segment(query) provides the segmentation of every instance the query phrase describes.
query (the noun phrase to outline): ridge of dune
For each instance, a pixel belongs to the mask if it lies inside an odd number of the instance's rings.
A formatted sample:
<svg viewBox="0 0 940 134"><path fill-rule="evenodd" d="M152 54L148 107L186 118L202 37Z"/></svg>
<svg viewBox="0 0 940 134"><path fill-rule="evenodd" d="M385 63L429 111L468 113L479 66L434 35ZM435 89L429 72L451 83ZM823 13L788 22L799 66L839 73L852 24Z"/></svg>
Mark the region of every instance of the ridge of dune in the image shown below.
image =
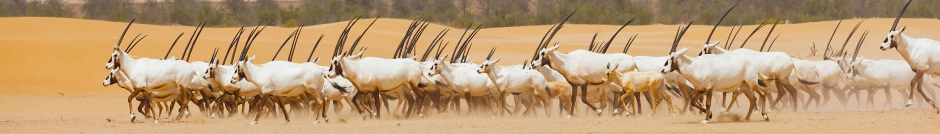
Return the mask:
<svg viewBox="0 0 940 134"><path fill-rule="evenodd" d="M4 67L0 71L0 82L4 87L0 95L102 92L123 92L117 86L102 87L101 83L109 71L102 68L126 23L66 18L29 17L0 18L0 61L4 61ZM519 64L531 57L536 45L551 25L488 28L482 29L472 42L470 57L475 62L480 63L490 48L498 47L494 56L502 59L499 65ZM779 24L773 34L782 34L770 50L785 52L792 56L810 60L819 60L833 29L838 21L825 21L799 24ZM125 37L122 49L138 34L148 35L130 54L141 57L161 58L179 33L185 33L173 49L171 56L179 57L194 28L190 26L173 26L134 24ZM629 25L612 42L609 53L621 52L630 35L639 35L628 53L635 56L664 56L679 25ZM390 57L398 44L411 20L380 18L371 28L358 46L370 47L364 54L368 57ZM338 36L346 23L345 21L304 27L295 52L295 60L304 61L320 35L325 35L314 55L322 59L319 65L327 65ZM606 42L620 25L567 24L555 37L553 42L559 42L563 45L558 51L569 51L577 49L586 49L594 33L598 33L597 42ZM851 52L864 29L872 31L859 52L871 59L902 59L895 50L882 51L878 48L894 18L865 19L846 49ZM220 47L220 58L239 28L214 28L206 27L193 50L192 61L207 61L213 48ZM285 28L269 26L259 36L254 46L249 52L249 56L257 56L254 64L266 63L294 28ZM940 19L903 18L899 25L907 25L907 30L903 33L916 38L940 39ZM418 42L416 53L423 53L435 35L446 28L451 29L443 39L449 44L443 53L451 53L464 29L434 24L430 24ZM688 46L691 50L685 54L692 56L699 51L712 26L708 25L693 25L680 42L680 48ZM839 49L844 42L852 26L862 19L844 20L832 42L832 48ZM753 35L745 47L757 50L765 40L770 24ZM373 19L361 19L349 34L348 48ZM731 27L719 26L711 40L725 42ZM735 39L734 48L739 46L756 25L747 25ZM814 41L818 56L806 58ZM278 56L278 60L286 60L288 47ZM246 27L245 35L254 27ZM239 45L240 49L244 44L244 40Z"/></svg>

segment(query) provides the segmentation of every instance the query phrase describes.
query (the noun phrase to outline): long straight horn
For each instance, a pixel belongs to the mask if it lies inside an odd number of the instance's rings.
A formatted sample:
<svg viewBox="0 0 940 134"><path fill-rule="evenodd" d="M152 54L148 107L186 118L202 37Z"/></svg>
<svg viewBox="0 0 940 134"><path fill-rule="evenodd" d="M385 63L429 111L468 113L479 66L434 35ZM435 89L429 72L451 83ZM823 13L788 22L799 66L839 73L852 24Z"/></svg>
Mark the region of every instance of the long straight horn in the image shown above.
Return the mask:
<svg viewBox="0 0 940 134"><path fill-rule="evenodd" d="M121 42L122 44L123 38L129 29L129 28L133 23L136 19L137 18L135 18L131 20L126 27L122 33L122 35L121 35L117 44L117 46L120 46Z"/></svg>
<svg viewBox="0 0 940 134"><path fill-rule="evenodd" d="M889 30L892 31L896 30L896 27L900 19L903 15L906 10L907 6L908 7L912 0L908 0L905 5L900 12L896 18L893 24L891 29Z"/></svg>
<svg viewBox="0 0 940 134"><path fill-rule="evenodd" d="M168 56L174 47L178 40L184 33L182 33L174 40L173 45L172 43L170 48L169 48L167 53L166 53L164 58L162 59L167 59Z"/></svg>
<svg viewBox="0 0 940 134"><path fill-rule="evenodd" d="M680 33L677 37L677 38L674 42L672 47L670 51L670 55L673 51L674 52L685 33L694 21L690 21L690 23L685 26L685 27Z"/></svg>
<svg viewBox="0 0 940 134"><path fill-rule="evenodd" d="M226 53L223 57L223 61L222 59L221 64L225 64L228 59L229 55L229 53L233 50L233 46L235 46L237 45L237 41L239 36L244 30L244 26L242 26L236 33L236 34L233 38L231 42L229 47L227 49Z"/></svg>
<svg viewBox="0 0 940 134"><path fill-rule="evenodd" d="M844 44L843 43L843 47L838 51L840 52L839 55L841 55L843 51L844 53L844 48L845 48L847 44L854 34L855 31L856 33L857 28L865 21L863 20L859 22L853 29L847 38Z"/></svg>
<svg viewBox="0 0 940 134"><path fill-rule="evenodd" d="M599 33L595 33L593 37L592 36L592 40L589 42L589 46L588 50L592 52L596 52L595 49L595 44L596 44L595 40L598 34Z"/></svg>
<svg viewBox="0 0 940 134"><path fill-rule="evenodd" d="M343 36L345 36L345 35L350 28L354 21L355 21L359 18L354 18L354 20L351 20L347 22L347 24L341 32L335 45L334 50L332 56L337 56L340 52L342 48L342 43L344 43Z"/></svg>
<svg viewBox="0 0 940 134"><path fill-rule="evenodd" d="M435 48L435 46L439 45L438 42L438 40L442 40L444 35L446 35L447 32L449 32L449 29L444 29L434 38L428 48L427 48L420 61L425 61L430 54Z"/></svg>
<svg viewBox="0 0 940 134"><path fill-rule="evenodd" d="M731 37L732 33L733 34L735 27L737 27L737 23L736 25L735 23L729 31L729 35L727 37L723 46L723 48L727 48L728 44L729 44Z"/></svg>
<svg viewBox="0 0 940 134"><path fill-rule="evenodd" d="M199 31L200 32L196 33L195 39L193 39L191 47L189 48L189 52L187 53L186 60L188 62L192 53L194 48L195 48L196 42L197 42L199 37L201 36L201 32L202 32L206 24L206 22L205 22L199 27Z"/></svg>
<svg viewBox="0 0 940 134"><path fill-rule="evenodd" d="M779 21L775 21L774 25L772 27L768 33L768 34L765 38L764 42L763 42L761 47L760 50L761 51L763 51L764 45L766 45L766 41L768 41L770 36L772 35L772 33Z"/></svg>
<svg viewBox="0 0 940 134"><path fill-rule="evenodd" d="M300 37L300 35L302 32L302 27L304 27L303 25L299 27L298 30L296 37L294 38L292 46L290 51L290 55L288 57L288 61L292 61L297 44Z"/></svg>
<svg viewBox="0 0 940 134"><path fill-rule="evenodd" d="M435 59L440 58L440 55L447 46L448 44L449 46L449 42L446 42L443 46L439 46L435 55Z"/></svg>
<svg viewBox="0 0 940 134"><path fill-rule="evenodd" d="M730 47L734 44L733 43L737 36L740 32L744 26L744 24L743 24L738 27L738 30L735 31L734 37L733 37L728 41L727 41L728 43L726 47L725 48L726 50L731 48Z"/></svg>
<svg viewBox="0 0 940 134"><path fill-rule="evenodd" d="M625 46L623 50L623 53L626 54L629 48L635 40L638 35L639 34L632 36L629 40L627 44Z"/></svg>
<svg viewBox="0 0 940 134"><path fill-rule="evenodd" d="M397 47L395 52L392 58L399 58L403 47L406 45L406 41L407 43L410 36L411 36L417 26L418 23L421 18L416 18L418 19L413 20L406 31L405 34Z"/></svg>
<svg viewBox="0 0 940 134"><path fill-rule="evenodd" d="M770 20L764 22L763 23L756 27L754 31L748 36L739 48L743 48L743 47L747 42L753 35L755 33L761 28L766 25L766 22L767 24Z"/></svg>
<svg viewBox="0 0 940 134"><path fill-rule="evenodd" d="M355 19L350 21L350 23L348 23L346 28L344 30L340 35L340 37L337 43L337 47L335 51L334 52L336 55L333 56L341 55L346 43L349 31L351 31L352 27L357 23L360 18L361 20L361 16L357 16Z"/></svg>
<svg viewBox="0 0 940 134"><path fill-rule="evenodd" d="M131 48L133 44L142 33L140 33L132 39L129 44L124 50L125 53L129 53L129 49Z"/></svg>
<svg viewBox="0 0 940 134"><path fill-rule="evenodd" d="M827 42L827 45L825 50L824 53L825 56L829 56L828 54L831 42L833 40L834 36L837 31L839 26L840 26L842 21L844 18L845 17L841 18L834 30L833 33L830 38L829 42Z"/></svg>
<svg viewBox="0 0 940 134"><path fill-rule="evenodd" d="M322 40L324 36L322 33L321 36L320 36L315 44L315 45L312 50L308 57L307 61L305 62L310 62L312 57L312 56L317 48L321 40Z"/></svg>
<svg viewBox="0 0 940 134"><path fill-rule="evenodd" d="M209 61L210 63L214 61L215 61L216 58L218 53L219 48L217 47L216 47L213 52L211 57Z"/></svg>
<svg viewBox="0 0 940 134"><path fill-rule="evenodd" d="M267 26L263 27L251 37L251 39L245 47L245 49L243 53L244 53L246 58L247 58L247 56L248 52L253 45L253 42L257 40L256 39L261 32L266 28L266 27Z"/></svg>
<svg viewBox="0 0 940 134"><path fill-rule="evenodd" d="M356 40L350 48L351 49L347 52L350 54L353 54L353 50L358 44L361 40L362 38L367 32L371 27L381 16L379 16L375 18L370 24Z"/></svg>
<svg viewBox="0 0 940 134"><path fill-rule="evenodd" d="M247 36L246 41L244 45L243 46L241 53L239 55L239 61L241 61L245 59L246 51L248 47L249 42L251 41L251 36L252 38L254 34L260 26L261 25L258 25L250 32L248 38Z"/></svg>
<svg viewBox="0 0 940 134"><path fill-rule="evenodd" d="M558 26L556 26L552 33L544 42L546 45L543 45L543 48L547 47L547 45L552 40L554 36L564 25L569 19L572 15L576 13L576 11L574 11L567 16L560 22L559 22Z"/></svg>
<svg viewBox="0 0 940 134"><path fill-rule="evenodd" d="M548 45L544 43L545 39L557 25L558 24L554 24L553 26L548 29L550 30L548 30L540 41L540 42L537 46L534 53L533 54L532 59L533 61L536 60L537 56L538 56L539 52L543 47L544 49L543 45Z"/></svg>
<svg viewBox="0 0 940 134"><path fill-rule="evenodd" d="M606 53L607 47L612 43L615 38L623 28L628 25L634 21L636 17L635 17L631 19L617 30L618 31L614 33L614 34L609 40L606 44L603 50L603 53Z"/></svg>
<svg viewBox="0 0 940 134"><path fill-rule="evenodd" d="M134 43L128 50L127 48L127 53L128 53L137 46L138 43L148 36L149 35L146 35L140 38L140 39L135 42Z"/></svg>
<svg viewBox="0 0 940 134"><path fill-rule="evenodd" d="M462 53L464 54L461 54L461 58L459 59L465 59L467 58L470 51L470 48L471 50L473 44L468 44L467 47L468 45L467 49ZM465 60L464 62L466 62Z"/></svg>
<svg viewBox="0 0 940 134"><path fill-rule="evenodd" d="M274 61L279 53L291 38L296 35L298 31L297 30L293 31L289 36L282 44L276 52L271 61Z"/></svg>
<svg viewBox="0 0 940 134"><path fill-rule="evenodd" d="M413 36L409 46L407 48L405 53L412 53L413 56L414 54L415 47L416 45L418 40L422 37L423 33L425 30L430 24L427 19L423 22L425 23L420 27L415 35L416 36Z"/></svg>
<svg viewBox="0 0 940 134"><path fill-rule="evenodd" d="M196 37L197 33L200 29L200 27L204 24L202 23L201 23L196 26L194 31L188 41L183 53L180 58L180 59L184 59L189 51L192 44L193 39Z"/></svg>
<svg viewBox="0 0 940 134"><path fill-rule="evenodd" d="M486 61L489 61L494 53L496 49L496 47L492 48L486 59Z"/></svg>
<svg viewBox="0 0 940 134"><path fill-rule="evenodd" d="M773 40L770 45L769 45L767 50L766 51L766 52L770 52L770 50L775 42L778 38L780 35L779 33Z"/></svg>
<svg viewBox="0 0 940 134"><path fill-rule="evenodd" d="M732 10L738 5L736 4L734 5L726 11L718 21L718 22L715 23L715 25L711 31L705 43L707 44L710 43L710 38L711 40L712 35L716 29L717 27L728 14ZM729 35L730 37L730 34Z"/></svg>
<svg viewBox="0 0 940 134"><path fill-rule="evenodd" d="M855 51L853 55L852 62L854 62L858 56L857 56L862 44L863 44L864 40L866 39L869 32L867 29L862 36L861 38L860 38Z"/></svg>

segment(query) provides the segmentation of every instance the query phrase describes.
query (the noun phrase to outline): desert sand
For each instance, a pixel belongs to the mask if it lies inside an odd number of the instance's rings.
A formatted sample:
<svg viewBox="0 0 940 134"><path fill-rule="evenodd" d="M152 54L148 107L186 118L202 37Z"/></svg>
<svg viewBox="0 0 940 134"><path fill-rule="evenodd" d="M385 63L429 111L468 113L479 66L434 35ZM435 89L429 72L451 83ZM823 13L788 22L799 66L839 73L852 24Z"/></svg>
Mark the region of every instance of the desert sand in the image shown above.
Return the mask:
<svg viewBox="0 0 940 134"><path fill-rule="evenodd" d="M115 86L102 88L101 83L109 71L102 68L126 23L76 19L33 17L0 18L0 86L0 133L193 133L200 132L221 133L225 132L352 133L590 133L664 132L671 133L795 133L940 133L940 114L926 105L903 107L902 97L894 90L893 108L880 108L885 96L880 92L876 96L878 108L857 107L853 98L848 108L844 108L834 99L821 108L802 109L796 113L786 110L769 113L771 122L762 122L757 115L748 123L733 119L743 111L719 117L716 123L706 125L698 124L704 116L691 114L672 117L662 112L653 116L613 118L608 115L597 117L587 115L570 119L560 119L555 112L552 118L512 118L465 117L452 113L430 116L424 119L408 119L386 118L379 121L359 120L357 115L342 115L332 117L346 120L316 124L310 119L300 117L285 125L281 117L263 119L260 125L249 126L250 121L240 116L229 119L205 119L197 114L178 123L129 122L126 106L127 92ZM519 64L531 57L539 40L550 25L482 29L473 41L470 58L481 63L490 48L498 47L494 56L501 59L499 65ZM819 61L837 21L794 24L778 24L772 35L780 34L771 51L785 52L796 58ZM148 35L130 54L141 57L162 58L177 35L185 33L170 55L179 57L194 27L134 24L126 34L122 49L138 34ZM656 25L634 26L625 27L613 42L608 52L612 53L621 52L630 35L639 35L628 53L635 56L665 56L679 25ZM390 57L401 39L411 20L393 19L379 19L364 36L360 46L368 47L365 57ZM314 56L323 59L317 64L326 65L337 38L346 22L303 27L294 59L304 60L321 34L325 36ZM852 52L863 30L872 30L859 52L867 58L903 60L895 50L882 51L878 48L894 18L865 19L845 50ZM556 36L553 42L561 42L560 52L587 48L594 33L598 33L598 41L607 41L620 26L604 25L568 24ZM225 49L239 28L212 28L206 27L194 49L192 61L207 61L213 48ZM254 63L266 63L294 28L283 28L270 26L262 32L248 54L258 56ZM940 39L940 20L905 18L899 23L907 27L905 34L917 38ZM431 24L418 42L418 52L422 53L437 32L450 28L443 41L450 43L444 53L450 53L463 32L463 28ZM680 47L690 47L686 55L694 56L699 52L712 26L704 25L693 25L680 43ZM862 19L844 20L832 43L832 48L839 49L844 42L852 26ZM769 24L755 34L746 44L745 48L760 49L770 28ZM727 39L731 26L719 26L711 41L722 40L722 45ZM750 25L744 28L734 41L733 48L737 48L756 26ZM352 30L350 43L361 33L372 19L364 19ZM279 55L277 60L287 60L286 50ZM813 43L817 54L811 57Z"/></svg>

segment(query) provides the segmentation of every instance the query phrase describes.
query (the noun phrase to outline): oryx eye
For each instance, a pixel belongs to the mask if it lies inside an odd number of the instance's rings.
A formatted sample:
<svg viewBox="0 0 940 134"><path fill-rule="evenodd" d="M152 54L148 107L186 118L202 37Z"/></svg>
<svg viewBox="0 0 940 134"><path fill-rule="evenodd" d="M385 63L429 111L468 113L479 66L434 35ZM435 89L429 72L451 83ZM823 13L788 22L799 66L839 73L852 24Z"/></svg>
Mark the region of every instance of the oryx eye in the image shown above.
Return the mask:
<svg viewBox="0 0 940 134"><path fill-rule="evenodd" d="M888 42L888 38L887 37L884 41L884 43L887 43Z"/></svg>

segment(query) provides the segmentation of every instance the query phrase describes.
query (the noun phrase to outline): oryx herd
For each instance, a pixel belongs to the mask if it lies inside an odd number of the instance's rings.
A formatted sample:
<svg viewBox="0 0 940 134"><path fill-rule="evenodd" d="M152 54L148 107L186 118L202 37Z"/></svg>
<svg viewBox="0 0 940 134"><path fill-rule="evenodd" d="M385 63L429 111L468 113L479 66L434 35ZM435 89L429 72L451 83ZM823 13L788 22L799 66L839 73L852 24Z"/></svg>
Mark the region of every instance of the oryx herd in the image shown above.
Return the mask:
<svg viewBox="0 0 940 134"><path fill-rule="evenodd" d="M133 20L126 27L106 66L110 73L104 82L105 86L116 84L129 91L128 102L131 121L135 120L132 99L140 101L137 111L158 123L165 106L168 117L176 104L180 106L175 121L189 115L189 106L192 101L204 115L216 118L232 117L240 112L256 124L262 115L281 116L289 123L291 116L302 116L329 121L326 113L331 102L338 116L343 108L342 99L362 119L369 118L380 119L383 105L387 114L424 118L429 112L470 115L479 114L495 118L507 113L511 116L524 108L522 116L537 116L539 107L544 110L543 116L551 117L553 101L558 100L559 115L570 119L577 112L578 99L589 108L589 115L600 115L609 105L613 115L635 115L641 112L641 96L645 97L653 114L662 101L666 101L671 114L704 113L706 124L711 118L714 93L722 93L721 101L731 92L731 103L721 102L722 110L728 111L740 94L745 94L748 103L747 121L752 113L760 113L764 121L769 121L768 111L792 106L792 111L798 111L801 104L806 108L815 100L817 107L829 101L830 95L835 95L844 107L848 98L855 93L857 101L860 90L868 91L869 98L865 104L874 104L873 93L882 88L890 100L890 89L910 89L899 91L908 95L906 105L911 106L915 92L936 110L929 84L924 91L922 82L933 80L923 74L940 75L940 68L931 66L940 64L940 42L929 39L915 39L903 34L905 27L895 28L907 5L899 13L887 37L879 48L883 50L896 49L905 60L870 60L858 55L858 51L869 32L864 32L856 47L855 53L850 58L844 49L861 23L857 24L840 50L830 50L828 44L822 61L811 61L792 58L786 53L769 51L773 40L767 50L754 51L744 48L730 50L731 43L711 42L711 36L724 18L736 5L726 11L716 23L697 56L686 56L687 48L676 49L692 22L680 27L673 41L669 52L659 56L632 56L625 53L637 36L632 36L623 53L606 53L616 34L605 43L592 43L588 49L565 52L557 51L561 45L550 46L552 39L574 13L570 14L546 32L530 60L518 65L498 66L499 58L491 59L497 48L492 48L485 60L478 64L467 58L474 38L480 30L482 23L468 34L472 25L467 27L450 54L441 54L449 43L442 40L449 30L443 30L433 39L424 53L418 53L415 46L429 24L427 19L417 19L411 22L392 58L362 57L367 47L356 47L376 19L362 33L347 49L348 34L360 18L349 21L338 39L328 66L320 66L312 56L324 35L320 36L306 61L293 62L292 59L302 28L295 30L281 45L277 53L287 44L291 43L287 61L273 60L263 64L253 64L254 56L248 57L248 51L265 28L254 27L246 38L242 38L245 28L238 30L222 58L219 49L215 48L211 60L188 62L204 25L197 26L181 57L154 59L133 56L128 54L136 44L133 40L123 51L120 45ZM389 100L398 100L394 110L389 106ZM469 109L460 111L461 98ZM683 101L682 105L674 105L672 100ZM634 21L630 19L618 32ZM513 97L514 104L509 104L508 97ZM841 22L830 38L830 44ZM768 33L764 45L772 34ZM809 96L797 96L804 93Z"/></svg>

